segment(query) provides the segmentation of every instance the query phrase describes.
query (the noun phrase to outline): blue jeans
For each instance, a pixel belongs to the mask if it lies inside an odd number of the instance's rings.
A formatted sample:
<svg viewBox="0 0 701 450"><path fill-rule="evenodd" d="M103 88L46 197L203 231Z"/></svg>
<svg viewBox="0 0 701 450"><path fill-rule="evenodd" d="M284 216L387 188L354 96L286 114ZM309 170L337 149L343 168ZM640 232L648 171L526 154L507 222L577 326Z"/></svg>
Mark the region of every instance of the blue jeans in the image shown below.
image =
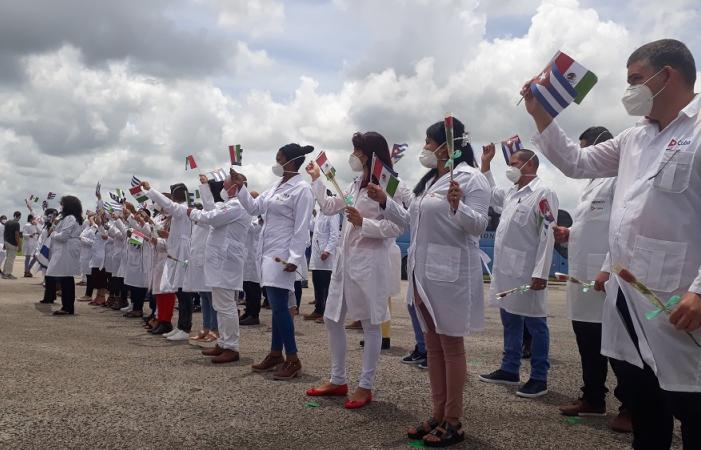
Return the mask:
<svg viewBox="0 0 701 450"><path fill-rule="evenodd" d="M272 334L271 351L282 351L284 346L285 353L289 356L297 353L294 331L294 324L292 316L288 307L289 295L289 290L281 288L266 286L268 298L272 311Z"/></svg>
<svg viewBox="0 0 701 450"><path fill-rule="evenodd" d="M414 303L408 306L409 312L415 337L417 349L419 353L426 355L426 351L424 335L419 322Z"/></svg>
<svg viewBox="0 0 701 450"><path fill-rule="evenodd" d="M512 314L500 308L504 337L504 355L502 360L501 369L507 372L518 374L521 362L524 324L533 337L531 351L531 379L546 382L548 370L550 366L548 354L549 350L549 332L545 317L530 317Z"/></svg>
<svg viewBox="0 0 701 450"><path fill-rule="evenodd" d="M217 314L213 307L212 302L212 292L199 292L200 297L203 325L203 329L214 331L218 330Z"/></svg>

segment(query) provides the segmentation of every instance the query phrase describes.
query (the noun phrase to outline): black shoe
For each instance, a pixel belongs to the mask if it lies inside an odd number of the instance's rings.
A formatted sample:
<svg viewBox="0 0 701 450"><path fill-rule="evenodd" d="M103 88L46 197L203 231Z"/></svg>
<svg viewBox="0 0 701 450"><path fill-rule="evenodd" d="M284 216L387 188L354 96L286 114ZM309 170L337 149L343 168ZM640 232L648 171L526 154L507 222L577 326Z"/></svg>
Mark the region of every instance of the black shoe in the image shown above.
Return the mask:
<svg viewBox="0 0 701 450"><path fill-rule="evenodd" d="M52 304L55 302L53 301L42 300L36 303L43 304Z"/></svg>
<svg viewBox="0 0 701 450"><path fill-rule="evenodd" d="M200 313L201 311L202 310L200 305L196 305L194 306L193 307L193 313Z"/></svg>
<svg viewBox="0 0 701 450"><path fill-rule="evenodd" d="M519 374L510 373L500 369L488 374L479 375L479 380L485 382L496 384L513 385L519 385Z"/></svg>
<svg viewBox="0 0 701 450"><path fill-rule="evenodd" d="M169 322L159 322L157 326L154 328L148 331L150 334L157 335L161 335L169 332L173 330L173 325Z"/></svg>
<svg viewBox="0 0 701 450"><path fill-rule="evenodd" d="M240 319L239 325L243 326L258 325L260 324L260 321L258 317L250 316L248 316L241 320Z"/></svg>
<svg viewBox="0 0 701 450"><path fill-rule="evenodd" d="M542 396L548 393L547 382L543 381L530 379L529 381L524 384L521 388L519 388L516 394L517 396L527 398L534 398Z"/></svg>
<svg viewBox="0 0 701 450"><path fill-rule="evenodd" d="M382 350L386 350L390 348L390 338L382 338L381 349ZM361 340L359 344L361 346L360 347L364 348L364 340Z"/></svg>
<svg viewBox="0 0 701 450"><path fill-rule="evenodd" d="M418 350L418 346L415 346L414 350L408 355L401 359L402 363L415 365L420 363L425 362L427 357L425 353L420 353Z"/></svg>

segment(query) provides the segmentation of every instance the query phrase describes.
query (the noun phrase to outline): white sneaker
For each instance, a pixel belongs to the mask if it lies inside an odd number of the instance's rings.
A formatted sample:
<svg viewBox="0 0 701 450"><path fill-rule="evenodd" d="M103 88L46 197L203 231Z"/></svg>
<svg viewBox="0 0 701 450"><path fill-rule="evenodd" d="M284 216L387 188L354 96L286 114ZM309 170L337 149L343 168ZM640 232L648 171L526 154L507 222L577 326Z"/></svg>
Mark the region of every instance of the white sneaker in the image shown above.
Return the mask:
<svg viewBox="0 0 701 450"><path fill-rule="evenodd" d="M120 311L125 312L131 312L133 310L133 306L131 303L125 307L121 308Z"/></svg>
<svg viewBox="0 0 701 450"><path fill-rule="evenodd" d="M189 338L189 333L186 332L181 330L176 330L178 331L174 334L166 338L169 341L187 341Z"/></svg>
<svg viewBox="0 0 701 450"><path fill-rule="evenodd" d="M162 337L167 338L175 334L180 330L176 328L172 328L174 329L169 332L162 334Z"/></svg>

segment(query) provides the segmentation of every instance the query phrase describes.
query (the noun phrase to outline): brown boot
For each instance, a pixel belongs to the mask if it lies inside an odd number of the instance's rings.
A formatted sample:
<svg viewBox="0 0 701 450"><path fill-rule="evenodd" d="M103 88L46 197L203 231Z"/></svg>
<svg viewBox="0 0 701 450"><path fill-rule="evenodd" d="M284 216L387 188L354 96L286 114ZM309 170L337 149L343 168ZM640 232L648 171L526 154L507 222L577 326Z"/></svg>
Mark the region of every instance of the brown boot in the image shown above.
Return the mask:
<svg viewBox="0 0 701 450"><path fill-rule="evenodd" d="M111 307L111 309L115 310L119 310L129 305L129 303L127 299L122 299L121 297L117 297L115 302L114 303Z"/></svg>
<svg viewBox="0 0 701 450"><path fill-rule="evenodd" d="M223 354L225 350L217 345L215 345L215 347L203 350L202 351L201 353L206 356L210 356L217 357Z"/></svg>
<svg viewBox="0 0 701 450"><path fill-rule="evenodd" d="M624 410L619 411L618 415L611 419L608 424L610 429L616 432L625 433L631 433L633 430L632 423L632 419L630 411L624 409Z"/></svg>
<svg viewBox="0 0 701 450"><path fill-rule="evenodd" d="M289 380L298 377L301 372L302 367L300 359L295 358L293 361L288 358L280 368L272 375L275 380Z"/></svg>
<svg viewBox="0 0 701 450"><path fill-rule="evenodd" d="M224 349L222 353L215 357L211 359L212 363L219 364L235 362L239 360L239 352L232 350L228 349Z"/></svg>
<svg viewBox="0 0 701 450"><path fill-rule="evenodd" d="M285 361L281 354L277 354L269 353L262 362L252 365L253 371L260 372L265 372L273 370L279 365L284 363Z"/></svg>

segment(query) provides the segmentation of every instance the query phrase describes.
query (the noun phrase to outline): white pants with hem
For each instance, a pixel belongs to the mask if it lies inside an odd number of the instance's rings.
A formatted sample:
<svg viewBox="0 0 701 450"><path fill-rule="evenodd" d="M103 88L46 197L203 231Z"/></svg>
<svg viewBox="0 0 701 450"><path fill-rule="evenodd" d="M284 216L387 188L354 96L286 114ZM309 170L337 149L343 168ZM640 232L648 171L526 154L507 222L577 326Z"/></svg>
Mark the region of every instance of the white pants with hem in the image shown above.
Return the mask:
<svg viewBox="0 0 701 450"><path fill-rule="evenodd" d="M240 338L239 323L239 318L237 304L238 292L235 290L216 288L212 288L212 305L217 314L219 338L217 343L220 348L237 351L239 351Z"/></svg>

